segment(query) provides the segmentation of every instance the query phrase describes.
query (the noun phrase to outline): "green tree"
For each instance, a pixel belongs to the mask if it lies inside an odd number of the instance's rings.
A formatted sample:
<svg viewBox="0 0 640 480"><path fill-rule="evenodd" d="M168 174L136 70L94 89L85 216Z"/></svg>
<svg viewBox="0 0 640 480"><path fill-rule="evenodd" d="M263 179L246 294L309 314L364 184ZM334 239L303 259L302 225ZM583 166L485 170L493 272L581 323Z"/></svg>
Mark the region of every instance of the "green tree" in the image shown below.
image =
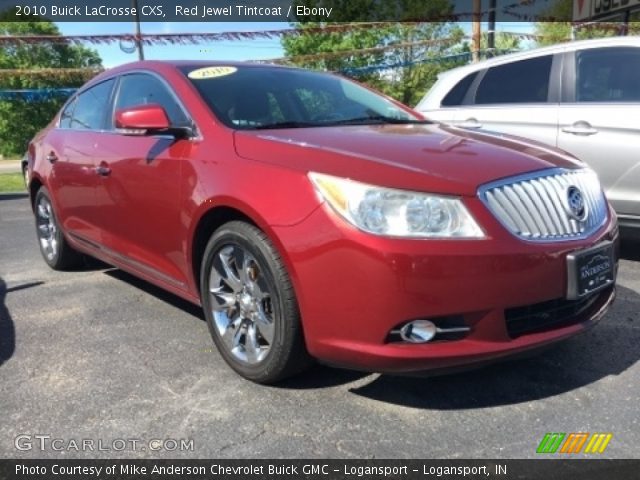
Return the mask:
<svg viewBox="0 0 640 480"><path fill-rule="evenodd" d="M45 88L78 87L91 77L101 66L101 60L96 51L81 46L59 43L5 43L0 45L0 90L40 89ZM11 156L18 156L23 154L27 143L37 132L46 125L60 108L65 99L61 96L35 101L30 101L18 98L0 99L0 155ZM0 36L27 35L60 35L60 31L52 22L33 17L28 21L16 21L13 13L0 15ZM40 74L25 71L35 69L48 69L50 68L71 68L90 69L85 71L72 72L64 75L53 74L46 71ZM3 69L17 70L26 70L18 74L2 72Z"/></svg>
<svg viewBox="0 0 640 480"><path fill-rule="evenodd" d="M520 40L517 36L513 35L509 35L501 32L496 32L494 36L494 47L498 52L505 51L511 51L520 49ZM481 39L481 49L488 49L488 34L483 33Z"/></svg>
<svg viewBox="0 0 640 480"><path fill-rule="evenodd" d="M570 41L573 39L580 40L594 38L600 38L620 35L621 31L615 23L609 23L600 25L595 23L579 25L574 25L570 22L566 21L562 22L556 21L542 21L535 24L535 32L539 37L536 43L540 46L545 46ZM573 0L557 0L541 16L550 20L557 19L565 19L572 18ZM637 35L640 31L640 24L632 21L629 25L629 34ZM623 23L618 23L619 27L623 27Z"/></svg>
<svg viewBox="0 0 640 480"><path fill-rule="evenodd" d="M501 32L495 32L494 45L495 51L493 52L493 56L500 55L521 49L520 40L517 36L505 34ZM491 54L488 49L488 33L483 33L481 37L481 43L480 47L481 51L481 58L487 57ZM460 52L471 52L471 45L470 41L464 41L460 48Z"/></svg>
<svg viewBox="0 0 640 480"><path fill-rule="evenodd" d="M377 0L337 0L325 2L308 0L303 3L309 7L332 5L331 22L349 22L360 21L373 22L397 18L400 22L368 28L356 28L335 32L318 32L316 28L325 24L322 18L311 18L309 22L294 24L301 34L283 38L282 42L286 57L294 64L307 68L344 72L382 91L406 104L413 105L420 99L435 80L439 72L457 65L460 61L442 61L452 50L452 46L459 43L463 36L463 31L456 25L445 20L452 12L449 0L398 0L391 2L381 2ZM408 24L401 21L435 20L444 19L426 23ZM395 66L388 69L375 69L385 65ZM327 54L324 58L312 58L320 54ZM354 52L350 54L334 55L340 52Z"/></svg>

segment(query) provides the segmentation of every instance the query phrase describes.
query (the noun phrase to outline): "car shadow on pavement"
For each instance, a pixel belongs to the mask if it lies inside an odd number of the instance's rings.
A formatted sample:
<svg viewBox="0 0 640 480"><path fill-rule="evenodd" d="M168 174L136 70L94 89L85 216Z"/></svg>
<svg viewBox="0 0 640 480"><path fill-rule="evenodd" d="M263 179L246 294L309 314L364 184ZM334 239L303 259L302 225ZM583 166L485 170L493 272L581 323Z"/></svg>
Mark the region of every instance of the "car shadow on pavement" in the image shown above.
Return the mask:
<svg viewBox="0 0 640 480"><path fill-rule="evenodd" d="M5 302L7 291L6 283L0 276L0 366L2 366L7 360L11 358L15 350L15 330L13 321Z"/></svg>
<svg viewBox="0 0 640 480"><path fill-rule="evenodd" d="M115 279L125 282L179 309L205 322L205 318L201 308L191 303L148 282L132 275L122 270L115 268L111 268L103 272Z"/></svg>
<svg viewBox="0 0 640 480"><path fill-rule="evenodd" d="M95 259L88 258L86 262L86 268L105 269L103 273L115 279L122 281L179 309L205 322L204 314L201 308L148 282L119 269L111 267ZM273 387L288 389L311 389L335 386L349 383L371 374L360 372L331 368L320 365L314 365L311 369L303 374L281 382Z"/></svg>
<svg viewBox="0 0 640 480"><path fill-rule="evenodd" d="M29 193L25 192L23 193L4 193L0 194L0 201L5 200L14 200L16 199L27 198Z"/></svg>
<svg viewBox="0 0 640 480"><path fill-rule="evenodd" d="M328 367L323 365L317 364L300 374L282 381L271 387L290 390L297 390L316 389L332 387L347 384L353 382L370 375L372 373Z"/></svg>
<svg viewBox="0 0 640 480"><path fill-rule="evenodd" d="M534 357L495 364L481 369L443 376L422 378L379 376L368 384L352 389L352 393L383 402L416 408L443 410L482 408L521 403L555 396L591 384L611 375L619 375L638 362L640 358L640 330L637 326L640 322L640 294L618 285L618 297L611 310L594 328L583 334L560 343Z"/></svg>
<svg viewBox="0 0 640 480"><path fill-rule="evenodd" d="M373 381L362 386L350 389L352 393L377 400L416 408L437 409L467 409L520 403L556 395L593 383L609 375L617 375L634 365L640 358L640 330L636 326L640 320L640 294L618 285L618 297L611 311L590 331L561 343L532 358L504 362L467 372L422 378L380 375L316 365L311 370L277 384L275 388L304 390L344 385L372 375ZM111 268L101 262L89 260L87 267L107 268L103 273L139 289L205 322L201 308L181 298L117 268Z"/></svg>

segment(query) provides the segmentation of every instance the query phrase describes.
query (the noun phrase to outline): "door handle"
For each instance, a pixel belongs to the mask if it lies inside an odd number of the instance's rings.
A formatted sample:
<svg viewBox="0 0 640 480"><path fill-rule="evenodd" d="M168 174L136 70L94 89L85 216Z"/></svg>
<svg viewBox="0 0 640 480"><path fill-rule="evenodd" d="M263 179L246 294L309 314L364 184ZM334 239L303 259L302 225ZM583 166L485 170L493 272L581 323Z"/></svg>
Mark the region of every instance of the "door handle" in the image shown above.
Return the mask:
<svg viewBox="0 0 640 480"><path fill-rule="evenodd" d="M570 126L562 127L562 132L571 134L575 135L588 136L593 135L598 133L598 130L594 128L587 122L583 121L579 121Z"/></svg>
<svg viewBox="0 0 640 480"><path fill-rule="evenodd" d="M53 164L54 163L58 160L58 158L56 154L52 151L45 157L47 161L48 161Z"/></svg>
<svg viewBox="0 0 640 480"><path fill-rule="evenodd" d="M469 118L464 121L457 124L457 126L461 128L472 129L478 129L482 128L482 124L479 122L474 118Z"/></svg>
<svg viewBox="0 0 640 480"><path fill-rule="evenodd" d="M95 168L96 173L101 176L109 176L111 172L111 170L106 163L101 163L100 165Z"/></svg>

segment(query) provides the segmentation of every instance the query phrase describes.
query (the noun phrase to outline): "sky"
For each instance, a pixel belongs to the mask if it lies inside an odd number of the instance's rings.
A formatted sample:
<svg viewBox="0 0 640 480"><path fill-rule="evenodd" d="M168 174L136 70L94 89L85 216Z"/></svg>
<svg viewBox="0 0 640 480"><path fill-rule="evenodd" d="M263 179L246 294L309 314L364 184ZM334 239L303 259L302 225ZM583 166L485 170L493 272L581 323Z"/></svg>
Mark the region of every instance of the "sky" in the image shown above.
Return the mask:
<svg viewBox="0 0 640 480"><path fill-rule="evenodd" d="M176 59L247 60L258 60L282 57L283 51L278 38L264 39L234 41L218 41L193 45L144 45L145 58L160 60ZM242 23L178 22L141 23L141 33L209 33L233 31L253 31L286 29L291 27L286 22L275 23L260 22L256 23L246 22ZM108 23L98 22L92 23L58 22L57 25L64 35L135 33L135 22L114 22ZM107 68L137 60L137 53L124 53L117 42L109 45L86 44L90 47L96 49L103 60L103 65Z"/></svg>
<svg viewBox="0 0 640 480"><path fill-rule="evenodd" d="M162 45L144 46L145 58L161 60L176 59L205 60L267 60L284 56L279 38L250 40L218 41L194 45ZM146 23L141 24L142 33L208 33L234 31L252 31L286 29L291 28L287 22L273 23L264 22L222 23L200 22L162 22ZM57 24L63 35L104 34L135 33L135 22L58 22ZM86 45L97 50L103 61L104 67L109 68L137 60L137 53L124 53L117 42L109 45ZM522 22L501 22L497 24L497 31L529 33L533 30L533 24ZM461 27L468 33L472 30L469 22L461 22ZM485 24L482 31L486 31Z"/></svg>

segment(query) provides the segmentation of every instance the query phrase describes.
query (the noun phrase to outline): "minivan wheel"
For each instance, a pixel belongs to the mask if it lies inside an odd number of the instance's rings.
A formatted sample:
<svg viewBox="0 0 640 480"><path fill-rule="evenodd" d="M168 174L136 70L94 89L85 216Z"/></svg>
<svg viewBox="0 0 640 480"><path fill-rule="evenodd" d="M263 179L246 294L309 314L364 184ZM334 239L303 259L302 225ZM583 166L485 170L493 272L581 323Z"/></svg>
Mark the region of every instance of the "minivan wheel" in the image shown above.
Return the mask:
<svg viewBox="0 0 640 480"><path fill-rule="evenodd" d="M66 270L79 266L82 262L82 255L71 247L66 240L62 231L59 226L48 191L45 187L41 187L36 194L35 203L35 215L36 227L39 243L40 251L46 263L54 270Z"/></svg>
<svg viewBox="0 0 640 480"><path fill-rule="evenodd" d="M310 363L304 344L298 307L292 285L281 258L266 235L254 226L244 222L234 221L221 226L211 237L205 251L201 269L201 296L207 322L214 341L225 361L240 375L254 382L267 384L276 382L297 373Z"/></svg>

